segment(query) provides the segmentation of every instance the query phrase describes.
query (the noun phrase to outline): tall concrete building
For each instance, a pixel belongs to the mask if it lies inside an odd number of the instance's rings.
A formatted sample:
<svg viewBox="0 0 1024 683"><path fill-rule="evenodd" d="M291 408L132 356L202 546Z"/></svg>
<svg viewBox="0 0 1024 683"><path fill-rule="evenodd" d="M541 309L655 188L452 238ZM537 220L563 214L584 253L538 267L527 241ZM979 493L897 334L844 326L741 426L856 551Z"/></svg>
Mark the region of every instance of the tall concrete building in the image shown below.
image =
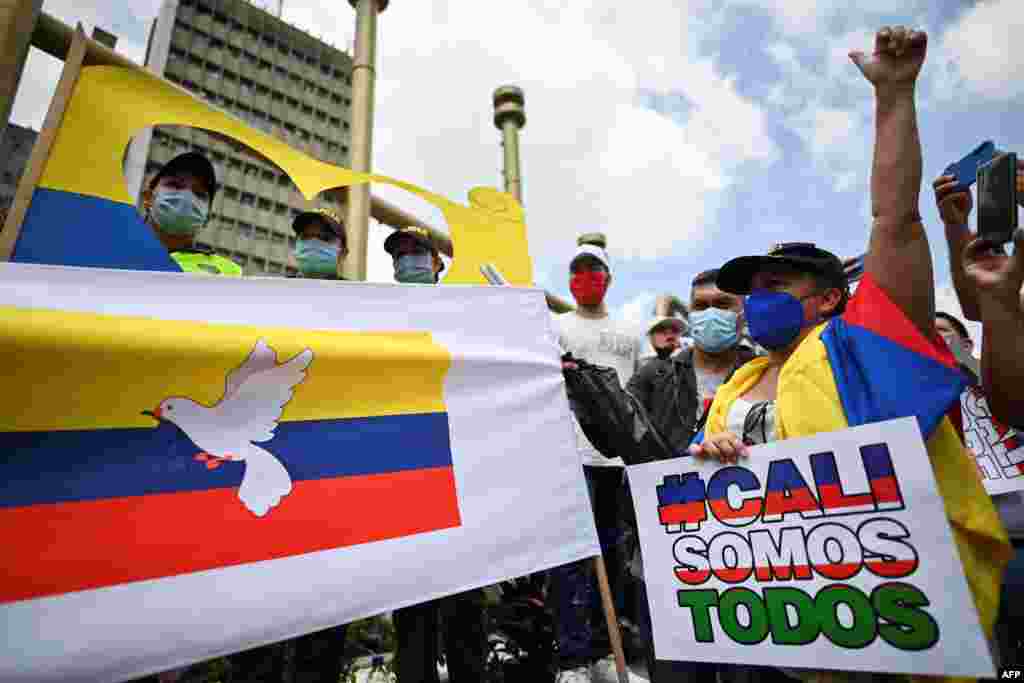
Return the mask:
<svg viewBox="0 0 1024 683"><path fill-rule="evenodd" d="M244 0L165 0L150 30L145 65L206 101L322 161L345 166L349 165L352 57ZM159 126L136 137L126 160L126 176L134 197L159 166L189 149L205 152L215 165L221 187L213 204L210 222L196 241L233 260L252 275L281 275L293 271L291 219L301 211L319 206L343 212L337 193L307 202L280 169L233 140L197 129L178 126Z"/></svg>
<svg viewBox="0 0 1024 683"><path fill-rule="evenodd" d="M9 123L0 145L0 211L5 216L12 203L19 181L24 170L38 135L38 131Z"/></svg>

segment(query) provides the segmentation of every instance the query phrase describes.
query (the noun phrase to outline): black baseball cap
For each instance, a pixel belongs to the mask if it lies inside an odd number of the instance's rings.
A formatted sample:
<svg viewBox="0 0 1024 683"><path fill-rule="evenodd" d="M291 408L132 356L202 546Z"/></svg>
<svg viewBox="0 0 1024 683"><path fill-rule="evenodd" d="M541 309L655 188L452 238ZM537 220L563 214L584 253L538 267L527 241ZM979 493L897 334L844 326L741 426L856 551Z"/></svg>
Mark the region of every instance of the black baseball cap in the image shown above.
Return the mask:
<svg viewBox="0 0 1024 683"><path fill-rule="evenodd" d="M437 248L432 239L429 232L424 228L417 226L409 226L404 228L398 229L388 236L384 243L384 248L387 253L394 256L394 252L397 247L399 240L404 236L410 237L430 252L437 253Z"/></svg>
<svg viewBox="0 0 1024 683"><path fill-rule="evenodd" d="M189 173L203 179L209 189L211 203L218 189L214 167L208 158L200 152L191 151L181 154L168 161L156 174L151 180L149 186L152 190L162 177L180 173Z"/></svg>
<svg viewBox="0 0 1024 683"><path fill-rule="evenodd" d="M334 212L327 209L318 209L311 211L305 211L298 214L293 220L292 227L294 232L299 235L304 227L313 221L319 221L326 225L341 239L344 244L346 237L343 220Z"/></svg>
<svg viewBox="0 0 1024 683"><path fill-rule="evenodd" d="M848 286L847 277L841 262L837 256L810 243L804 242L775 244L764 256L746 256L732 259L721 268L716 279L716 284L720 290L739 295L748 295L751 291L751 283L755 274L771 265L785 265L802 272L812 273L820 276L839 289L846 291Z"/></svg>

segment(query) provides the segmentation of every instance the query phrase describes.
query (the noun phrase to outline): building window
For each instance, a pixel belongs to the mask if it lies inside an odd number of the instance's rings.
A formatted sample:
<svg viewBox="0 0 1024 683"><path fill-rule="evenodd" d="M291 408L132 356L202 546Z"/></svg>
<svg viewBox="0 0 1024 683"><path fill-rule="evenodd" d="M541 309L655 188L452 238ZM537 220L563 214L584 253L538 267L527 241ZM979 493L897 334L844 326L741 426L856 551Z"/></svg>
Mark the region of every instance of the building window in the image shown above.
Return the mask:
<svg viewBox="0 0 1024 683"><path fill-rule="evenodd" d="M201 16L209 15L213 12L211 8L201 3L196 3L196 13Z"/></svg>
<svg viewBox="0 0 1024 683"><path fill-rule="evenodd" d="M234 46L228 46L229 53L234 59L238 59L241 53L240 49Z"/></svg>
<svg viewBox="0 0 1024 683"><path fill-rule="evenodd" d="M268 263L268 272L279 275L283 272L283 267L281 264L274 262Z"/></svg>
<svg viewBox="0 0 1024 683"><path fill-rule="evenodd" d="M280 66L275 66L274 71L275 75L281 78L287 78L287 73L286 69Z"/></svg>
<svg viewBox="0 0 1024 683"><path fill-rule="evenodd" d="M243 32L245 29L244 25L240 22L234 19L230 19L231 29L235 32Z"/></svg>
<svg viewBox="0 0 1024 683"><path fill-rule="evenodd" d="M268 47L274 47L275 43L274 37L268 34L262 36L262 40L264 45Z"/></svg>
<svg viewBox="0 0 1024 683"><path fill-rule="evenodd" d="M260 197L258 201L258 207L260 210L269 211L272 209L273 203L268 199Z"/></svg>
<svg viewBox="0 0 1024 683"><path fill-rule="evenodd" d="M255 240L260 241L267 241L269 238L269 231L264 228L256 228L254 234Z"/></svg>
<svg viewBox="0 0 1024 683"><path fill-rule="evenodd" d="M199 56L192 54L188 55L188 60L190 64L201 68L204 62Z"/></svg>
<svg viewBox="0 0 1024 683"><path fill-rule="evenodd" d="M224 195L226 199L233 200L237 200L238 196L238 190L232 187L224 187Z"/></svg>
<svg viewBox="0 0 1024 683"><path fill-rule="evenodd" d="M254 90L257 95L263 96L267 96L269 93L269 88L257 82L254 86Z"/></svg>
<svg viewBox="0 0 1024 683"><path fill-rule="evenodd" d="M347 98L344 99L344 104L345 106L350 108L351 106L351 99Z"/></svg>
<svg viewBox="0 0 1024 683"><path fill-rule="evenodd" d="M207 63L207 73L211 78L216 79L220 79L222 75L222 68L215 64L211 63Z"/></svg>
<svg viewBox="0 0 1024 683"><path fill-rule="evenodd" d="M327 114L324 112L319 110L315 110L315 115L318 121L324 122L327 118Z"/></svg>
<svg viewBox="0 0 1024 683"><path fill-rule="evenodd" d="M284 244L285 240L285 236L283 234L276 232L272 232L270 238L271 236L271 242L275 244Z"/></svg>
<svg viewBox="0 0 1024 683"><path fill-rule="evenodd" d="M326 88L318 87L317 94L320 98L325 99L329 99L329 92Z"/></svg>
<svg viewBox="0 0 1024 683"><path fill-rule="evenodd" d="M313 115L313 109L311 106L307 105L303 105L302 108L302 112L304 115L311 116Z"/></svg>
<svg viewBox="0 0 1024 683"><path fill-rule="evenodd" d="M287 103L290 107L297 108L300 106L298 100L290 97L288 98L287 99Z"/></svg>
<svg viewBox="0 0 1024 683"><path fill-rule="evenodd" d="M271 71L273 67L271 63L267 60L261 59L259 63L260 70Z"/></svg>
<svg viewBox="0 0 1024 683"><path fill-rule="evenodd" d="M212 151L211 156L214 162L219 163L223 163L225 156L222 152L216 151Z"/></svg>
<svg viewBox="0 0 1024 683"><path fill-rule="evenodd" d="M255 196L251 193L247 193L243 192L240 198L240 202L242 205L251 206L255 204Z"/></svg>
<svg viewBox="0 0 1024 683"><path fill-rule="evenodd" d="M262 172L262 179L268 182L272 182L276 180L276 175L273 171L264 169Z"/></svg>
<svg viewBox="0 0 1024 683"><path fill-rule="evenodd" d="M251 260L250 265L250 269L254 272L263 272L265 269L265 263L264 259L254 257Z"/></svg>
<svg viewBox="0 0 1024 683"><path fill-rule="evenodd" d="M331 99L332 103L337 104L341 104L342 100L341 96L336 94L331 94Z"/></svg>
<svg viewBox="0 0 1024 683"><path fill-rule="evenodd" d="M221 223L223 230L230 231L234 231L236 228L236 220L229 218L222 218Z"/></svg>
<svg viewBox="0 0 1024 683"><path fill-rule="evenodd" d="M257 43L259 42L261 36L258 30L251 28L248 29L248 34L251 40Z"/></svg>
<svg viewBox="0 0 1024 683"><path fill-rule="evenodd" d="M325 64L321 64L320 68L322 75L326 77L330 77L331 69L329 65Z"/></svg>
<svg viewBox="0 0 1024 683"><path fill-rule="evenodd" d="M239 221L237 225L238 227L238 232L241 236L247 238L252 236L253 230L253 226L247 222Z"/></svg>
<svg viewBox="0 0 1024 683"><path fill-rule="evenodd" d="M224 42L220 39L214 37L210 39L210 45L209 43L210 50L215 51L222 49L224 46Z"/></svg>
<svg viewBox="0 0 1024 683"><path fill-rule="evenodd" d="M224 69L223 73L223 77L226 82L236 83L239 77L234 73L226 69Z"/></svg>
<svg viewBox="0 0 1024 683"><path fill-rule="evenodd" d="M229 20L227 16L219 12L214 12L213 17L214 21L219 24L225 25L229 23Z"/></svg>
<svg viewBox="0 0 1024 683"><path fill-rule="evenodd" d="M281 174L278 178L278 183L280 187L288 187L291 183L290 178L285 174Z"/></svg>

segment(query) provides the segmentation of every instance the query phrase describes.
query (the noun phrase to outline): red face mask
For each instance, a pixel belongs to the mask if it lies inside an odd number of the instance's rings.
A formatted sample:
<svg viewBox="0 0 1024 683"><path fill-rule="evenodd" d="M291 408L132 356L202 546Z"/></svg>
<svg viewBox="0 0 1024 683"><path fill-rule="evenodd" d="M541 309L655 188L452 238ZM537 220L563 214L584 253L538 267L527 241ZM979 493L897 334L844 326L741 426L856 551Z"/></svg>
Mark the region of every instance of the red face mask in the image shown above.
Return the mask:
<svg viewBox="0 0 1024 683"><path fill-rule="evenodd" d="M602 302L608 287L608 273L597 271L581 271L571 275L570 282L570 291L579 305L596 306Z"/></svg>

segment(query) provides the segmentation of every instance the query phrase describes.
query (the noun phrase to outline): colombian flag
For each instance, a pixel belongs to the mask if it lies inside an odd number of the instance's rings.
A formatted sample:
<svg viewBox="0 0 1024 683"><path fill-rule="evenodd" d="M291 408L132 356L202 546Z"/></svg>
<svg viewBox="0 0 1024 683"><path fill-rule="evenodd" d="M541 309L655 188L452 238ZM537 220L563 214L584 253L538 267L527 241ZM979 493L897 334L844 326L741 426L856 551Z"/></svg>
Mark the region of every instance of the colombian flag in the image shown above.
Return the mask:
<svg viewBox="0 0 1024 683"><path fill-rule="evenodd" d="M256 562L461 526L442 386L451 361L448 352L424 332L351 332L317 331L0 306L0 342L8 355L6 392L0 400L0 536L19 551L8 556L0 586L0 604ZM173 412L192 409L191 419Z"/></svg>

